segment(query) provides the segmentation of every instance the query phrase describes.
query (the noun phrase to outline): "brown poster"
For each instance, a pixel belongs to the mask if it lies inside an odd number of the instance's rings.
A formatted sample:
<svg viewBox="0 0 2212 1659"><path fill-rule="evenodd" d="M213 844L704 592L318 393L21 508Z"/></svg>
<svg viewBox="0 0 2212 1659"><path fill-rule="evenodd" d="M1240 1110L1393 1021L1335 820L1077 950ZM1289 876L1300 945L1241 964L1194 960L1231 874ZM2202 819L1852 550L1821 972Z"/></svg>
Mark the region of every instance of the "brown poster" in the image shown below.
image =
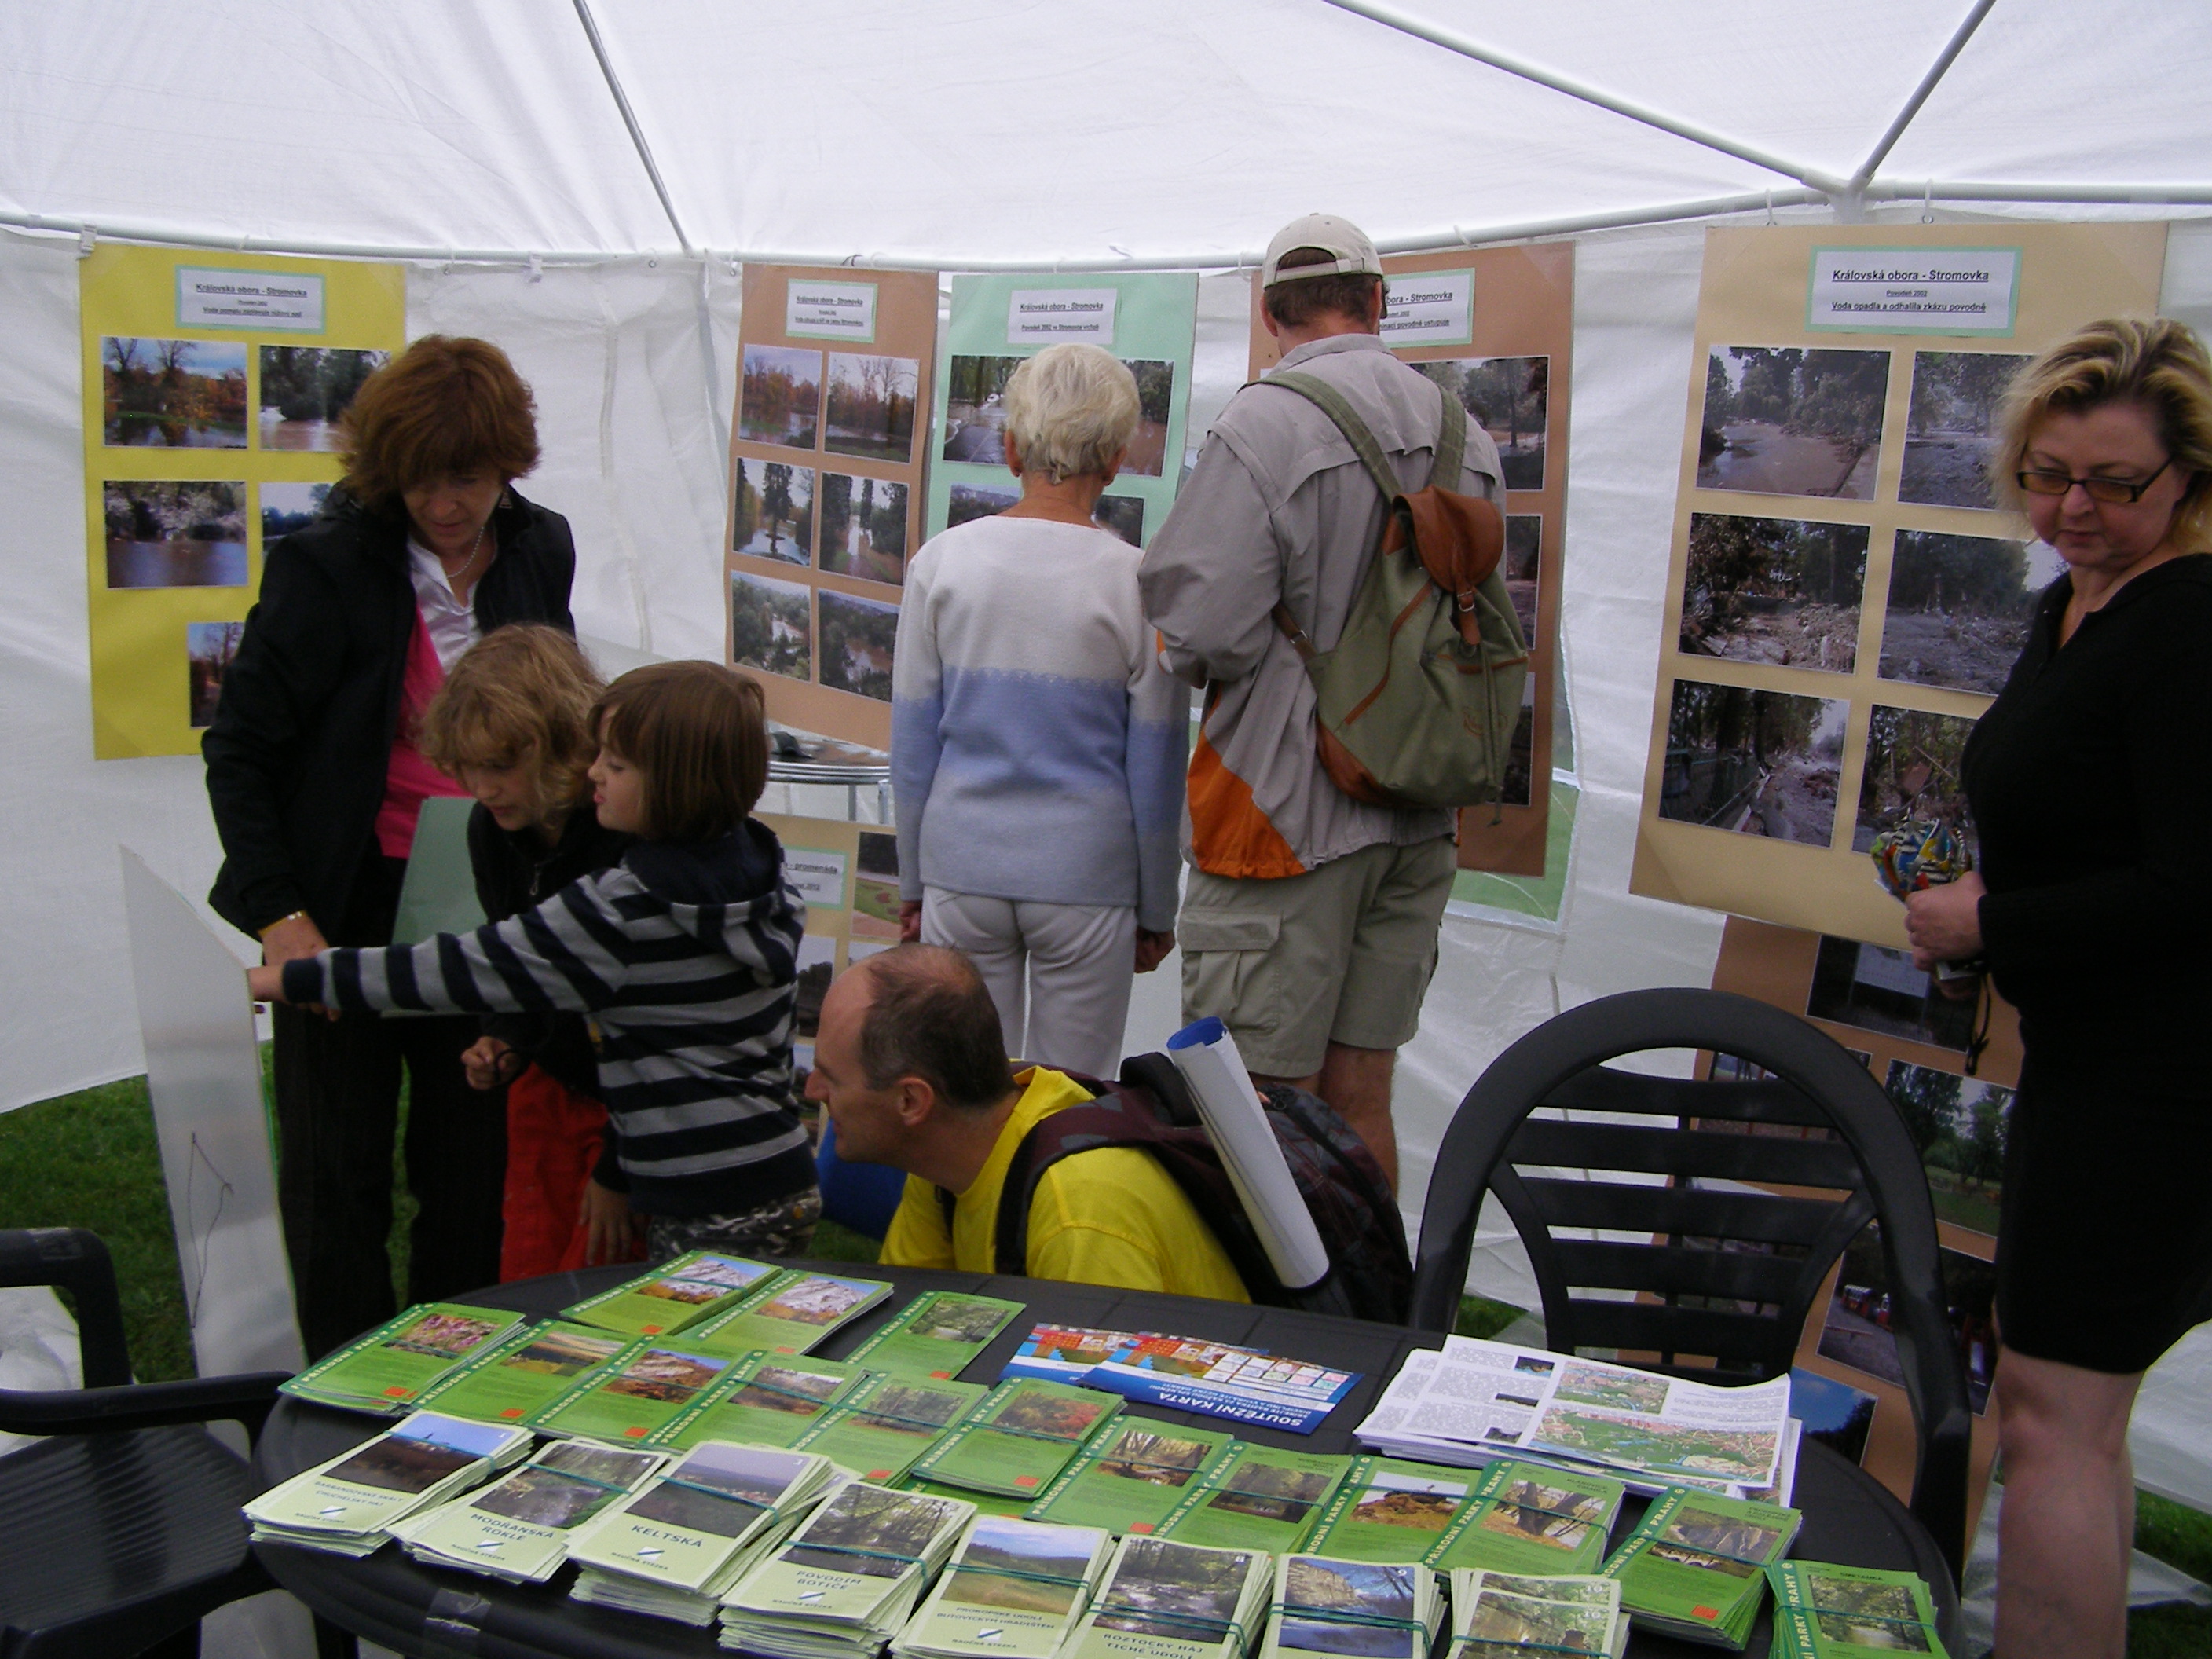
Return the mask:
<svg viewBox="0 0 2212 1659"><path fill-rule="evenodd" d="M1545 860L1558 675L1558 633L1568 444L1568 393L1571 377L1573 246L1559 243L1385 258L1390 301L1382 331L1395 353L1455 395L1497 442L1504 465L1507 519L1506 581L1531 650L1531 667L1501 804L1462 812L1458 857L1462 868L1541 877ZM1255 272L1249 370L1255 378L1279 362L1280 354L1263 324Z"/></svg>
<svg viewBox="0 0 2212 1659"><path fill-rule="evenodd" d="M2164 257L2163 225L2010 224L1781 227L1709 231L1670 556L1668 606L1632 890L1892 948L1904 945L1903 908L1877 884L1867 853L1876 836L1905 817L1963 820L1960 750L2020 651L2036 595L2059 573L2056 556L1991 500L1985 469L1996 410L2008 379L2030 357L2095 318L2155 311Z"/></svg>
<svg viewBox="0 0 2212 1659"><path fill-rule="evenodd" d="M923 507L923 449L935 344L938 284L934 273L747 265L744 276L726 550L728 655L733 665L756 672L767 691L769 715L781 723L879 750L889 748L892 650L906 562L918 548Z"/></svg>

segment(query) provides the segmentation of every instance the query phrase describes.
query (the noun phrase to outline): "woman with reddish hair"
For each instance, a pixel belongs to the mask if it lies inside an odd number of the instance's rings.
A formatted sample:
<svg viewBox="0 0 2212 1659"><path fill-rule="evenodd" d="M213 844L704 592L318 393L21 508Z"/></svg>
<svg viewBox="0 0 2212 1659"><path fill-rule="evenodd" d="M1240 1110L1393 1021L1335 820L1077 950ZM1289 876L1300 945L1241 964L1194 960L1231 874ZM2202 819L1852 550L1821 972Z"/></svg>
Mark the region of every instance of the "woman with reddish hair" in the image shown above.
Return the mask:
<svg viewBox="0 0 2212 1659"><path fill-rule="evenodd" d="M258 940L271 966L327 948L390 943L402 877L423 799L464 793L416 747L416 724L453 663L482 635L507 622L544 622L572 633L573 541L565 520L523 499L511 486L538 461L532 396L500 348L478 339L432 336L419 339L365 383L344 420L344 477L311 524L265 550L259 592L203 747L210 804L226 856L210 898L218 914ZM498 1279L505 1109L501 1094L469 1089L459 1057L480 1034L471 1017L394 1020L274 1010L280 1201L302 1335L311 1358L387 1318L395 1310L389 1258L392 1149L403 1067L410 1103L404 1151L409 1184L420 1208L410 1230L408 1300L438 1300Z"/></svg>

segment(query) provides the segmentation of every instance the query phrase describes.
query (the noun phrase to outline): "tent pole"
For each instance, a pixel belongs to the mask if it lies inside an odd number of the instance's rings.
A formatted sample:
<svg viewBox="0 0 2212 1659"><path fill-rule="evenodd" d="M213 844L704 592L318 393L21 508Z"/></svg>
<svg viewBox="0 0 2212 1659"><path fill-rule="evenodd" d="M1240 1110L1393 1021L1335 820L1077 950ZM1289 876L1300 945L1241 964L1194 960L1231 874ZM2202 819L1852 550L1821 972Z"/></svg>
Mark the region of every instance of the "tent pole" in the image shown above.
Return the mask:
<svg viewBox="0 0 2212 1659"><path fill-rule="evenodd" d="M1595 106L1795 179L1830 194L1843 188L1843 179L1750 145L1745 142L1620 95L1417 18L1377 0L1324 0L1324 3Z"/></svg>
<svg viewBox="0 0 2212 1659"><path fill-rule="evenodd" d="M683 228L647 143L611 61L586 0L573 0L574 9L580 22L638 155L684 253L693 253L693 247Z"/></svg>
<svg viewBox="0 0 2212 1659"><path fill-rule="evenodd" d="M1990 11L1996 0L1978 0L1850 181L1850 187L1863 191Z"/></svg>

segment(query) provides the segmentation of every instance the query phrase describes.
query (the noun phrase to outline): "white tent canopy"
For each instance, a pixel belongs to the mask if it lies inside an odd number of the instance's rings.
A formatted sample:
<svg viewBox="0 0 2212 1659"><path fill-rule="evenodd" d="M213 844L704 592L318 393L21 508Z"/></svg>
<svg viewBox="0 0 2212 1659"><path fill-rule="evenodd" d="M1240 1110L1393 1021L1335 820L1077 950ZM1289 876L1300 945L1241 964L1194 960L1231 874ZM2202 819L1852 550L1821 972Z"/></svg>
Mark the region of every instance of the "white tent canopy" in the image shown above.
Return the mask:
<svg viewBox="0 0 2212 1659"><path fill-rule="evenodd" d="M1557 925L1458 916L1400 1091L1411 1203L1450 1108L1496 1050L1559 1006L1634 985L1708 981L1720 919L1628 895L1705 223L1717 216L2181 216L2212 199L2212 11L2139 0L2087 9L2052 0L1966 0L1937 12L1899 0L1723 8L1575 0L1543 9L1481 0L1237 0L733 6L697 0L223 1L184 9L83 1L0 11L0 272L12 337L0 361L0 439L14 495L0 538L0 691L14 787L0 800L7 962L0 969L1 1109L140 1069L113 848L126 842L197 902L218 861L196 757L93 763L88 707L76 254L94 236L409 259L408 325L497 338L537 389L546 459L526 489L572 520L581 556L574 609L586 633L666 654L719 654L726 427L741 258L916 264L1197 266L1202 283L1194 434L1243 377L1249 264L1278 223L1319 206L1357 218L1388 248L1580 232L1563 616L1581 803L1565 904ZM2212 289L2212 237L2178 224L2168 264L2167 307L2203 321ZM1146 1019L1171 1018L1172 985L1150 981ZM1518 1269L1501 1260L1489 1285L1511 1295Z"/></svg>

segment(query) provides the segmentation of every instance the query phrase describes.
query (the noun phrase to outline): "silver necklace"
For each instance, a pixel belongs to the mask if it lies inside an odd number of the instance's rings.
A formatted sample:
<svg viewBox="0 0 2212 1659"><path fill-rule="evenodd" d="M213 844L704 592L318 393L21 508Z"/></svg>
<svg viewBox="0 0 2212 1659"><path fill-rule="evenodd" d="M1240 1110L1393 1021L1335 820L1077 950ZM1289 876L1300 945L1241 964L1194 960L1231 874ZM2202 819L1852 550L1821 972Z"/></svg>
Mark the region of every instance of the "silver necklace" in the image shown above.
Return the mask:
<svg viewBox="0 0 2212 1659"><path fill-rule="evenodd" d="M462 582L473 568L480 554L489 522L488 519L478 529L468 558L459 570L447 572L449 586Z"/></svg>

